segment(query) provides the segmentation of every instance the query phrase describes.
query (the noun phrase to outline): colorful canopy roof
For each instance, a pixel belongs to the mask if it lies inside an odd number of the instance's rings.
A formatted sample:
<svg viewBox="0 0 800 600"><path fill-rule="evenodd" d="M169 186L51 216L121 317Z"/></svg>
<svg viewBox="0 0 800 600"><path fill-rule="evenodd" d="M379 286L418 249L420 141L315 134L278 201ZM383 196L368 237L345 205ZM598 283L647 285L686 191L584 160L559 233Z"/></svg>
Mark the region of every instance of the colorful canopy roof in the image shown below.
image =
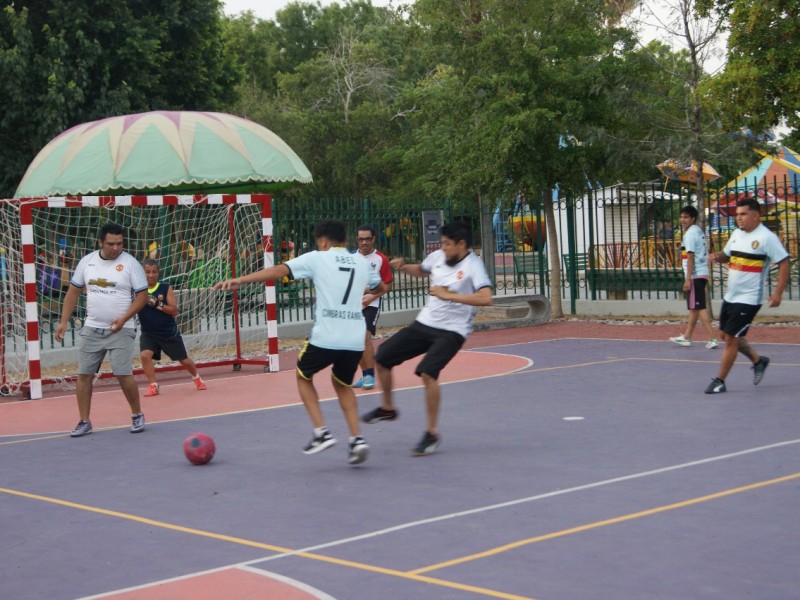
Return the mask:
<svg viewBox="0 0 800 600"><path fill-rule="evenodd" d="M731 192L748 192L760 188L779 199L783 199L800 193L800 154L783 145L776 154L758 153L764 156L759 162L739 175L725 186Z"/></svg>
<svg viewBox="0 0 800 600"><path fill-rule="evenodd" d="M265 191L290 182L311 183L311 173L291 148L279 137L265 127L237 116L222 113L178 111L155 111L146 113L112 117L76 126L60 134L44 147L29 166L16 192L17 197L181 192L192 193Z"/></svg>

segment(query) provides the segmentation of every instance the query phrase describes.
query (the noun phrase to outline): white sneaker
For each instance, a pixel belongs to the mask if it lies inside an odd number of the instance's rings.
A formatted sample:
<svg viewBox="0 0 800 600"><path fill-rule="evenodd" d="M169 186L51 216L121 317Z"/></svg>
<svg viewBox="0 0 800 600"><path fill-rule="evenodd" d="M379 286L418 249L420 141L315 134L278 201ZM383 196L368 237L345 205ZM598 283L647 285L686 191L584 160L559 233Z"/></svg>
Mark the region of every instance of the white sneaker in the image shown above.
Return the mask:
<svg viewBox="0 0 800 600"><path fill-rule="evenodd" d="M132 415L132 422L131 433L138 433L144 431L145 427L145 419L143 413L140 413Z"/></svg>
<svg viewBox="0 0 800 600"><path fill-rule="evenodd" d="M711 339L705 344L705 348L710 349L714 349L718 347L719 345L718 341L715 339Z"/></svg>
<svg viewBox="0 0 800 600"><path fill-rule="evenodd" d="M692 345L692 341L686 338L682 335L678 336L669 338L670 341L677 344L681 346L688 347Z"/></svg>

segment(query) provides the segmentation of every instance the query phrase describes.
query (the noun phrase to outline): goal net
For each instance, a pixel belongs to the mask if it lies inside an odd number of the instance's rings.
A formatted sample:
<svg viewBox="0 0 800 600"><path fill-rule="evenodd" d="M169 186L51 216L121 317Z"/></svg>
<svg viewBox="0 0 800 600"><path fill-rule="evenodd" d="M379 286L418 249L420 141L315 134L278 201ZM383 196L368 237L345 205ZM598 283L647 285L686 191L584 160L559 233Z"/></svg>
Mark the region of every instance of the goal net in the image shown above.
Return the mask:
<svg viewBox="0 0 800 600"><path fill-rule="evenodd" d="M260 364L270 371L278 370L277 320L273 284L246 287L236 292L217 292L211 289L216 282L236 275L250 273L273 263L271 207L269 195L250 195L86 197L0 200L0 275L2 279L2 309L0 313L0 394L9 395L22 390L33 398L41 397L42 384L72 381L77 372L77 335L86 314L83 296L71 319L63 342L54 340L64 296L74 269L82 257L97 248L98 229L109 220L125 228L125 250L140 261L151 257L160 263L160 280L172 284L179 306L178 325L192 359L200 367L225 365ZM164 356L156 370L170 370L181 368ZM111 368L104 362L100 375ZM133 372L141 372L136 359Z"/></svg>

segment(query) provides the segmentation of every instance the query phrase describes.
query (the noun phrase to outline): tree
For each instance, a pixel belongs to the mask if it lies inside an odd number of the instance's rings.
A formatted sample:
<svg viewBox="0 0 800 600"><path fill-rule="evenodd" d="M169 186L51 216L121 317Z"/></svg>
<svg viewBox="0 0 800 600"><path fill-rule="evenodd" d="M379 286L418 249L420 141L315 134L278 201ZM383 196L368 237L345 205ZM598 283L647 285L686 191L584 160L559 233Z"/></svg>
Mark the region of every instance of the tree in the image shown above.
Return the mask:
<svg viewBox="0 0 800 600"><path fill-rule="evenodd" d="M705 10L715 9L730 15L727 60L724 71L710 81L704 90L709 103L719 108L725 124L731 130L745 128L756 133L784 123L789 127L800 128L800 14L800 5L794 0L702 0L701 7Z"/></svg>
<svg viewBox="0 0 800 600"><path fill-rule="evenodd" d="M459 200L490 205L523 192L531 204L541 204L547 217L553 315L561 315L560 252L551 191L558 184L563 193L585 193L586 178L602 161L603 149L579 142L610 122L607 84L617 59L613 48L621 33L608 25L604 2L561 0L544 3L522 3L499 0L417 0L411 13L425 47L430 71L405 97L412 124L411 143L405 147L403 161L410 189L447 195Z"/></svg>
<svg viewBox="0 0 800 600"><path fill-rule="evenodd" d="M0 197L12 196L28 164L48 141L68 127L109 116L151 110L216 110L235 99L234 85L239 76L221 43L220 30L221 9L219 0L164 0L160 2L145 0L17 0L0 12L0 92L4 100L0 121Z"/></svg>
<svg viewBox="0 0 800 600"><path fill-rule="evenodd" d="M277 92L271 99L272 107L261 113L269 112L271 121L265 124L286 138L314 174L314 184L304 187L301 193L309 195L322 191L327 195L359 196L379 193L389 187L390 176L383 152L398 134L392 128L392 99L395 94L394 72L399 63L393 54L396 48L393 37L402 29L390 11L374 7L362 0L343 6L331 5L314 14L309 27L318 33L305 44L318 49L314 55L275 74Z"/></svg>
<svg viewBox="0 0 800 600"><path fill-rule="evenodd" d="M677 55L683 59L676 63L668 53L666 62L658 59L665 56L654 57L672 84L682 91L682 100L679 107L683 114L681 118L675 120L670 128L674 140L679 142L678 151L662 158L673 158L688 164L698 164L697 170L702 171L702 165L716 157L712 149L720 146L719 142L724 139L727 143L726 132L719 127L719 123L713 114L708 115L707 107L702 100L701 84L708 76L705 67L716 52L721 32L725 24L724 14L712 7L705 8L699 5L700 0L666 0L658 4L665 16L658 15L650 4L642 9L649 16L648 21L657 23L658 34L667 42L681 48ZM699 176L694 185L698 210L704 215L704 194L705 184Z"/></svg>

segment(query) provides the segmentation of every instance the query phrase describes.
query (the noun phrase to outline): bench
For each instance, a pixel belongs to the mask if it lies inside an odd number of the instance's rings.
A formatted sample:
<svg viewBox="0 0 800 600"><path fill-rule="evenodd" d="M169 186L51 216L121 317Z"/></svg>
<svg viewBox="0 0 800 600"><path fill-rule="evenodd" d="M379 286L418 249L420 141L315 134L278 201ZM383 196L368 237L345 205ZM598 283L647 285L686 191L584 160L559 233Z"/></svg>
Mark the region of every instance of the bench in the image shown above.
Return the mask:
<svg viewBox="0 0 800 600"><path fill-rule="evenodd" d="M577 276L582 279L586 270L588 269L588 258L586 252L573 255L569 254L562 254L562 258L565 278L567 279L571 278L572 269L574 269Z"/></svg>
<svg viewBox="0 0 800 600"><path fill-rule="evenodd" d="M513 255L516 287L524 287L528 286L528 275L531 279L531 286L535 281L536 275L541 271L547 272L546 257L541 256L537 253L518 253Z"/></svg>
<svg viewBox="0 0 800 600"><path fill-rule="evenodd" d="M685 278L682 269L633 268L631 269L590 269L586 271L586 279L590 288L596 291L605 291L609 293L609 297L613 297L617 299L625 299L629 290L655 291L680 291Z"/></svg>

